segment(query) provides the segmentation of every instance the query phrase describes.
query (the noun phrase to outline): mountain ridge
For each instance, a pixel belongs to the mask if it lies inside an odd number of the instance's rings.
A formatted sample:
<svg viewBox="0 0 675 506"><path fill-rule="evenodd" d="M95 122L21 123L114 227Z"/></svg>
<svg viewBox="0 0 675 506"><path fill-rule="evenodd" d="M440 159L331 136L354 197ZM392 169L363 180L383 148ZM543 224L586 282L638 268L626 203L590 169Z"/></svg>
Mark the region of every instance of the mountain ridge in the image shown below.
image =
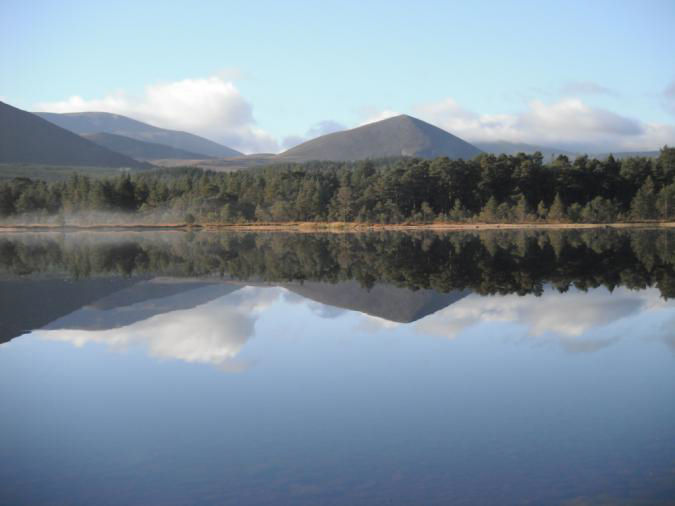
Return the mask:
<svg viewBox="0 0 675 506"><path fill-rule="evenodd" d="M31 113L0 101L0 163L42 164L56 166L73 166L148 169L151 165L143 163L96 144Z"/></svg>
<svg viewBox="0 0 675 506"><path fill-rule="evenodd" d="M188 132L159 128L126 116L104 112L90 112L66 113L34 112L34 114L50 122L79 135L103 133L113 134L131 138L139 141L159 144L201 155L207 158L214 157L220 157L224 158L243 155L238 151L205 138Z"/></svg>

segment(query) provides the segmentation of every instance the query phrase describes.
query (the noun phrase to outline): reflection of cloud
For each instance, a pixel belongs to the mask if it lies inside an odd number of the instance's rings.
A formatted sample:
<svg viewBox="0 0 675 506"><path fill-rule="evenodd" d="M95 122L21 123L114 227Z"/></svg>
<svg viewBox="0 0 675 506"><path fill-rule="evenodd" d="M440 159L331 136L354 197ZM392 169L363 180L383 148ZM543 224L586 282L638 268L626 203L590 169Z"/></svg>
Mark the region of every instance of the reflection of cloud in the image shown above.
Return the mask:
<svg viewBox="0 0 675 506"><path fill-rule="evenodd" d="M661 337L665 343L670 348L673 353L675 353L675 316L674 316L662 324L660 330Z"/></svg>
<svg viewBox="0 0 675 506"><path fill-rule="evenodd" d="M290 304L301 304L306 305L309 310L316 315L322 318L335 318L340 316L343 314L349 312L346 309L317 302L302 296L286 288L284 288L282 294L283 300Z"/></svg>
<svg viewBox="0 0 675 506"><path fill-rule="evenodd" d="M260 313L279 297L279 290L248 287L208 303L190 309L174 311L154 316L145 320L123 327L101 331L71 330L66 329L38 331L38 335L42 338L67 342L80 346L93 342L103 343L114 349L126 349L132 346L141 345L146 347L153 356L160 358L171 358L193 363L205 363L215 365L225 370L234 372L243 370L247 367L246 363L235 360L245 344L254 334L255 323Z"/></svg>
<svg viewBox="0 0 675 506"><path fill-rule="evenodd" d="M314 302L312 301L308 301L307 304L308 307L313 313L322 318L336 318L347 312L347 310L342 308L337 307Z"/></svg>
<svg viewBox="0 0 675 506"><path fill-rule="evenodd" d="M452 339L458 336L462 331L482 322L507 322L527 326L527 336L538 338L543 337L553 337L569 352L583 352L594 351L611 344L619 338L606 337L589 340L585 335L591 330L649 309L665 304L659 297L658 290L653 289L637 292L621 288L611 293L604 288L583 292L574 290L563 294L548 288L542 297L512 295L483 297L476 295L471 295L444 309L420 321L416 326L422 332Z"/></svg>
<svg viewBox="0 0 675 506"><path fill-rule="evenodd" d="M370 333L375 333L380 331L394 329L401 325L401 323L392 321L382 318L362 313L356 329Z"/></svg>

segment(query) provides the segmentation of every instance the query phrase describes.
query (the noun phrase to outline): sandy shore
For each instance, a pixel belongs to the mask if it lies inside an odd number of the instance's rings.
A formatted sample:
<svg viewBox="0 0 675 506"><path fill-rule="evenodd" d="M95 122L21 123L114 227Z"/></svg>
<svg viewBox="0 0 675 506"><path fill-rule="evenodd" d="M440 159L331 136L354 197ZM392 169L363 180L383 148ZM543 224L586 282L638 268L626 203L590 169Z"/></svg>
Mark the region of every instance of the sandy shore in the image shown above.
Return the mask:
<svg viewBox="0 0 675 506"><path fill-rule="evenodd" d="M195 231L200 230L267 231L322 232L355 232L396 230L405 231L425 230L442 231L508 230L552 229L633 228L675 228L675 221L665 222L644 222L592 224L548 223L501 223L497 224L475 223L391 224L369 224L342 222L296 222L274 223L224 224L209 223L190 225L177 223L161 224L97 224L75 225L33 224L25 225L0 225L0 233L7 232L34 231L74 231L97 230L118 231L169 230Z"/></svg>

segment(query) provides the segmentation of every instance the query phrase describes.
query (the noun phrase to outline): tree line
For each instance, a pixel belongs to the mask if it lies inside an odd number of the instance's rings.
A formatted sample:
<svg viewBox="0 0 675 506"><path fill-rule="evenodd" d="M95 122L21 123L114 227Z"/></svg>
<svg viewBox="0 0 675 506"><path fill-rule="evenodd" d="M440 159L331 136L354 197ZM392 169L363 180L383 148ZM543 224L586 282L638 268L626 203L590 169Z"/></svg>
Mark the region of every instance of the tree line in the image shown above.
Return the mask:
<svg viewBox="0 0 675 506"><path fill-rule="evenodd" d="M441 292L468 290L482 294L541 294L548 283L563 293L573 286L582 290L602 286L611 290L619 286L635 289L656 286L664 298L675 298L675 230L653 230L577 229L573 230L537 230L436 233L428 231L414 233L380 232L355 234L231 233L192 232L181 234L154 233L133 236L51 235L19 235L0 238L0 278L35 275L41 279L50 276L78 278L116 276L152 277L156 276L221 278L260 282L318 281L332 283L354 280L367 288L377 283L387 283L410 289L431 289Z"/></svg>
<svg viewBox="0 0 675 506"><path fill-rule="evenodd" d="M573 160L563 155L545 164L541 154L495 155L482 154L472 160L451 160L444 157L431 160L407 158L353 162L316 162L270 166L260 169L223 173L191 168L121 175L111 178L93 178L76 173L64 181L51 182L21 178L0 182L0 217L31 215L39 219L55 219L78 213L93 211L135 213L135 219L158 217L164 220L222 223L310 221L330 221L376 223L425 223L437 221L462 222L569 222L604 223L618 221L668 220L675 218L675 148L664 147L657 158L635 157L618 160L611 156L603 160L581 156Z"/></svg>

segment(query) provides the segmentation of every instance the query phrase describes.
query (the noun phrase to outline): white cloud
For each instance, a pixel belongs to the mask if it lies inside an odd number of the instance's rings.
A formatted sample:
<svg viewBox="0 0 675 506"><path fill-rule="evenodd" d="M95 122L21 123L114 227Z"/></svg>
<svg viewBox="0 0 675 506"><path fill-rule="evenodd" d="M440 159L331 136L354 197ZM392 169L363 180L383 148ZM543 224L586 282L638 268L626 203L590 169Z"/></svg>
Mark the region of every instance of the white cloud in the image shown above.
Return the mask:
<svg viewBox="0 0 675 506"><path fill-rule="evenodd" d="M461 107L455 100L449 98L442 101L421 105L414 108L414 113L421 118L469 141L489 141L502 140L547 145L581 151L598 151L655 149L667 143L672 144L675 139L675 125L644 123L636 119L622 116L606 109L590 106L578 98L566 98L549 104L538 100L531 101L526 110L518 114L480 114Z"/></svg>
<svg viewBox="0 0 675 506"><path fill-rule="evenodd" d="M387 109L379 111L369 108L363 109L363 116L365 119L356 126L362 126L371 123L379 121L400 115L401 113L396 111Z"/></svg>
<svg viewBox="0 0 675 506"><path fill-rule="evenodd" d="M61 113L70 112L100 111L126 115L162 128L183 130L203 136L244 152L266 152L278 150L278 144L272 136L257 126L253 116L253 107L241 94L232 81L227 81L221 75L205 78L189 79L173 82L154 84L146 87L144 94L141 98L130 97L124 91L118 91L99 99L85 99L79 96L74 96L62 101L36 104L35 110Z"/></svg>

